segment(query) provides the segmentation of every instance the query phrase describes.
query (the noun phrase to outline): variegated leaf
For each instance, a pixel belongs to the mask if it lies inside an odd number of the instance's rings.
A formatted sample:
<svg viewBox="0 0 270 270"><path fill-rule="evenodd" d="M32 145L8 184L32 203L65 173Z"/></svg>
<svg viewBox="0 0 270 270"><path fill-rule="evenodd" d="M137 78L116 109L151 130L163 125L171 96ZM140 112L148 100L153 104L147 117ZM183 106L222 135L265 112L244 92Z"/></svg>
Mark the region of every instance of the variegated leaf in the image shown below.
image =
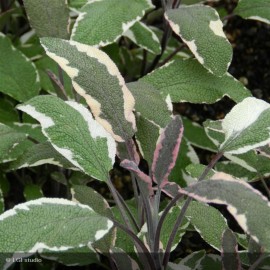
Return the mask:
<svg viewBox="0 0 270 270"><path fill-rule="evenodd" d="M72 80L74 88L80 95L84 97L92 112L96 120L109 132L110 132L117 141L123 141L132 137L135 131L136 125L133 113L134 103L134 99L127 87L124 80L116 66L108 56L108 55L96 48L78 43L73 41L67 41L59 39L47 38L42 38L41 42L46 51L47 55L57 62L61 67L69 76Z"/></svg>
<svg viewBox="0 0 270 270"><path fill-rule="evenodd" d="M247 19L257 20L265 23L270 24L270 2L267 0L240 0L235 10L234 9L234 13L239 15L244 18Z"/></svg>
<svg viewBox="0 0 270 270"><path fill-rule="evenodd" d="M111 169L114 162L116 151L116 144L110 134L104 130L102 126L97 123L93 118L90 112L82 105L72 101L65 102L58 98L53 96L39 96L22 105L18 105L18 109L25 112L40 122L43 133L49 140L54 148L77 168L93 177L103 181L108 180L108 171Z"/></svg>
<svg viewBox="0 0 270 270"><path fill-rule="evenodd" d="M199 62L208 70L212 73L218 76L224 75L227 71L232 59L232 48L223 31L223 25L216 10L206 5L191 5L189 6L180 6L180 8L166 11L165 16L173 31L182 38L183 42L187 45Z"/></svg>
<svg viewBox="0 0 270 270"><path fill-rule="evenodd" d="M261 193L250 186L250 185L243 181L237 180L223 173L217 173L212 178L212 180L204 180L179 191L201 202L210 203L222 204L226 205L228 210L236 220L242 229L253 238L253 239L264 247L266 251L270 251L270 236L268 232L268 229L270 225L270 203Z"/></svg>
<svg viewBox="0 0 270 270"><path fill-rule="evenodd" d="M35 66L27 57L14 47L13 47L9 38L4 35L0 32L0 91L10 96L16 100L21 101L26 101L31 98L35 96L39 93L40 87L39 76Z"/></svg>
<svg viewBox="0 0 270 270"><path fill-rule="evenodd" d="M240 82L235 79L228 73L219 78L210 73L195 60L193 59L182 60L184 59L178 59L165 65L142 78L138 81L153 85L161 94L165 101L169 95L172 102L210 103L214 103L221 99L222 97L227 96L236 102L240 102L245 98L251 96L249 92Z"/></svg>
<svg viewBox="0 0 270 270"><path fill-rule="evenodd" d="M110 231L113 226L113 222L95 213L93 209L88 206L63 199L41 198L41 199L30 201L16 206L12 209L5 212L0 216L0 265L1 269L6 269L18 258L28 257L37 252L42 253L50 252L50 251L59 253L67 251L71 251L75 248L83 248L87 247L91 248L92 244L105 236ZM10 260L5 259L10 255Z"/></svg>
<svg viewBox="0 0 270 270"><path fill-rule="evenodd" d="M176 115L171 121L164 129L162 133L159 137L153 157L152 169L152 173L153 179L158 185L158 186L163 187L168 181L168 177L175 164L177 158L180 145L182 139L183 131L183 125L180 116Z"/></svg>
<svg viewBox="0 0 270 270"><path fill-rule="evenodd" d="M270 104L262 100L251 97L247 98L240 103L233 107L233 108L226 116L222 122L222 128L225 134L225 140L220 147L220 151L232 154L239 154L247 152L252 149L262 146L267 145L270 141Z"/></svg>
<svg viewBox="0 0 270 270"><path fill-rule="evenodd" d="M25 9L31 25L34 30L39 37L56 37L65 39L69 38L68 28L69 22L69 11L66 0L50 0L50 2L47 0L23 0Z"/></svg>
<svg viewBox="0 0 270 270"><path fill-rule="evenodd" d="M133 26L126 31L123 35L127 37L137 45L142 48L153 54L157 55L161 53L161 47L160 42L157 36L156 35L148 26L141 22L136 22Z"/></svg>
<svg viewBox="0 0 270 270"><path fill-rule="evenodd" d="M90 0L80 9L80 13L76 21L72 31L71 39L85 44L103 46L113 43L115 41L127 30L143 17L146 11L154 7L150 0L137 0L132 2L132 9L129 1L123 0L112 0L108 1L104 0Z"/></svg>

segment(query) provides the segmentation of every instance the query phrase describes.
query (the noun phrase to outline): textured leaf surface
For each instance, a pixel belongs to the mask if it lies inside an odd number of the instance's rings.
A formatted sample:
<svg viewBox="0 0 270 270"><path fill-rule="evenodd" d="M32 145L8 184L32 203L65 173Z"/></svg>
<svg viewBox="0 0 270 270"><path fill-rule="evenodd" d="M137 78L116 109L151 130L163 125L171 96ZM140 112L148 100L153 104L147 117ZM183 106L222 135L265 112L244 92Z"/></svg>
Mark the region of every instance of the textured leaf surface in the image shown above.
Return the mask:
<svg viewBox="0 0 270 270"><path fill-rule="evenodd" d="M228 228L226 220L224 218L218 210L208 205L193 201L189 206L187 210L185 215L187 219L188 219L195 229L201 236L206 242L216 249L220 251L222 242L221 241L224 230Z"/></svg>
<svg viewBox="0 0 270 270"><path fill-rule="evenodd" d="M161 53L161 49L160 42L157 36L156 35L148 26L141 22L136 22L131 28L126 31L123 35L127 37L136 44L140 47L146 50L151 53L155 54L159 54Z"/></svg>
<svg viewBox="0 0 270 270"><path fill-rule="evenodd" d="M66 39L70 38L68 32L69 17L69 11L66 0L51 0L48 4L48 0L24 0L24 6L26 10L30 23L32 27L36 32L39 37L56 37Z"/></svg>
<svg viewBox="0 0 270 270"><path fill-rule="evenodd" d="M13 159L12 154L12 152L20 142L24 141L27 135L23 133L17 131L5 125L0 123L0 162L5 162L3 161Z"/></svg>
<svg viewBox="0 0 270 270"><path fill-rule="evenodd" d="M204 180L197 183L186 188L182 192L195 199L207 203L225 204L228 210L233 216L244 231L250 235L253 239L264 247L266 251L270 250L270 238L268 230L270 223L269 214L270 216L270 204L266 198L248 184L243 181L233 179L233 178L218 172L213 180Z"/></svg>
<svg viewBox="0 0 270 270"><path fill-rule="evenodd" d="M159 137L153 157L152 169L152 173L153 179L158 185L162 187L164 185L168 182L168 177L175 164L177 158L180 145L182 139L183 131L183 125L180 116L176 115L164 129L162 133Z"/></svg>
<svg viewBox="0 0 270 270"><path fill-rule="evenodd" d="M80 9L80 13L73 28L71 39L86 44L104 46L114 42L127 30L144 16L146 10L148 10L154 7L150 0L137 0L132 2L132 9L129 1L123 0L112 0L108 1L104 0L90 0Z"/></svg>
<svg viewBox="0 0 270 270"><path fill-rule="evenodd" d="M270 104L262 100L250 97L233 107L233 108L226 116L222 122L222 128L225 133L225 140L220 147L220 151L234 154L239 154L244 153L248 151L257 147L264 146L270 142Z"/></svg>
<svg viewBox="0 0 270 270"><path fill-rule="evenodd" d="M258 20L265 23L270 24L270 2L267 0L242 0L238 2L238 6L237 7L234 11L234 13L239 15L246 19L249 19Z"/></svg>
<svg viewBox="0 0 270 270"><path fill-rule="evenodd" d="M21 168L38 166L46 164L50 164L66 168L74 168L74 166L70 162L57 152L49 142L45 142L47 143L35 144L29 148L17 159L9 164L9 170L19 169Z"/></svg>
<svg viewBox="0 0 270 270"><path fill-rule="evenodd" d="M182 38L183 42L187 45L199 62L208 70L212 73L218 76L221 76L225 74L230 64L232 57L232 48L223 31L223 25L216 10L208 6L202 5L193 5L189 6L182 6L178 9L170 10L166 11L165 16L173 31Z"/></svg>
<svg viewBox="0 0 270 270"><path fill-rule="evenodd" d="M95 118L106 130L112 134L117 141L123 141L132 137L136 126L135 119L132 111L134 107L134 99L127 87L124 80L115 64L112 61L105 53L95 48L72 41L67 41L59 39L47 38L42 38L42 44L46 51L47 55L57 62L65 72L69 75L72 80L73 85L75 89L80 95L84 97L92 112Z"/></svg>
<svg viewBox="0 0 270 270"><path fill-rule="evenodd" d="M27 257L36 252L42 253L47 250L57 252L66 251L70 249L88 246L105 236L111 229L114 223L96 213L88 206L62 199L43 198L18 205L11 209L0 215L0 249L1 253L10 253L16 257ZM0 260L1 269L6 269L12 262L8 262Z"/></svg>
<svg viewBox="0 0 270 270"><path fill-rule="evenodd" d="M2 97L0 101L0 123L7 124L9 124L13 122L17 122L19 121L19 117L18 113L14 110L14 105L10 102Z"/></svg>
<svg viewBox="0 0 270 270"><path fill-rule="evenodd" d="M227 96L236 102L240 102L245 98L251 96L248 90L238 81L228 74L223 75L221 78L215 76L202 67L196 60L192 59L183 60L179 59L164 66L158 69L139 80L140 81L151 84L160 92L165 100L169 94L172 102L210 103L214 103L222 98L222 97Z"/></svg>
<svg viewBox="0 0 270 270"><path fill-rule="evenodd" d="M72 101L65 102L58 98L53 96L40 96L30 100L27 104L18 106L18 109L27 113L40 122L44 134L50 141L55 149L75 166L84 172L99 180L106 181L108 176L108 171L111 169L114 162L116 151L116 144L112 137L93 118L91 114L84 106Z"/></svg>
<svg viewBox="0 0 270 270"><path fill-rule="evenodd" d="M16 100L21 101L25 101L37 95L40 89L39 76L37 71L34 65L28 58L15 48L12 45L10 40L1 33L0 34L0 91L10 96Z"/></svg>
<svg viewBox="0 0 270 270"><path fill-rule="evenodd" d="M172 103L170 99L170 95L167 96L166 101L163 99L161 95L157 89L150 84L140 81L129 83L127 85L135 99L135 111L148 120L157 125L163 128L169 123L171 119L170 115L172 114Z"/></svg>
<svg viewBox="0 0 270 270"><path fill-rule="evenodd" d="M241 263L238 252L238 246L237 242L236 237L233 232L229 229L228 229L224 231L222 238L222 249L221 253L222 259L223 269L225 270L229 270L233 269L237 270L241 270Z"/></svg>

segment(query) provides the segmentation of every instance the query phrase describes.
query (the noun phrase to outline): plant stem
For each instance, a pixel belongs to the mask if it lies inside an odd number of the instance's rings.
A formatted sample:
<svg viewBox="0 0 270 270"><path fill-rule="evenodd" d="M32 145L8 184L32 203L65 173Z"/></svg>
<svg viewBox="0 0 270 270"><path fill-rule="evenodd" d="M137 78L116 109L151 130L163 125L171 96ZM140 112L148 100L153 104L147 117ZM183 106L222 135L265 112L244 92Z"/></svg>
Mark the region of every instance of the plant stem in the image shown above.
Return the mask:
<svg viewBox="0 0 270 270"><path fill-rule="evenodd" d="M58 68L58 71L59 79L63 87L64 87L64 83L63 72L62 68L58 65L60 64L57 64Z"/></svg>
<svg viewBox="0 0 270 270"><path fill-rule="evenodd" d="M252 264L248 270L256 270L259 265L265 258L265 254L261 254L257 260Z"/></svg>
<svg viewBox="0 0 270 270"><path fill-rule="evenodd" d="M113 221L115 225L116 226L128 234L140 248L147 259L151 270L156 270L156 268L152 257L148 250L142 241L138 238L136 234L135 234L124 226L118 222L114 220ZM147 267L144 269L148 269Z"/></svg>
<svg viewBox="0 0 270 270"><path fill-rule="evenodd" d="M262 175L260 173L259 178L260 176L260 181L261 181L267 194L269 200L270 198L270 191Z"/></svg>
<svg viewBox="0 0 270 270"><path fill-rule="evenodd" d="M143 59L141 67L141 71L140 74L141 72L141 76L142 78L145 74L147 62L147 52L144 48L143 53Z"/></svg>
<svg viewBox="0 0 270 270"><path fill-rule="evenodd" d="M166 267L169 261L170 253L171 248L178 229L182 222L186 211L188 207L192 200L192 198L190 197L188 197L184 205L181 210L180 214L177 219L171 234L168 241L163 261L163 265L166 269ZM198 179L198 181L200 181L204 179L212 168L213 168L217 161L223 156L223 152L218 152L211 161L205 169L204 171Z"/></svg>
<svg viewBox="0 0 270 270"><path fill-rule="evenodd" d="M168 62L180 51L185 47L187 46L184 44L183 44L177 48L165 59L158 65L158 67L162 66Z"/></svg>

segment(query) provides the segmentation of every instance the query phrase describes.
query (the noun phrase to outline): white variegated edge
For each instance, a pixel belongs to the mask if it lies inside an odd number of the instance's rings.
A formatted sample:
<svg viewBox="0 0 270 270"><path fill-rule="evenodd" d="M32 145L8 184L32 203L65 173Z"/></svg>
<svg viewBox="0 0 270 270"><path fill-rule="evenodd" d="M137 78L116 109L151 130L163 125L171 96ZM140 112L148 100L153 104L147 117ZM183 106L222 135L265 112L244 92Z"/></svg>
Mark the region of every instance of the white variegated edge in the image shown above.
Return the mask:
<svg viewBox="0 0 270 270"><path fill-rule="evenodd" d="M196 194L197 193L188 192L182 189L181 192L199 201L203 202L208 203L208 202L222 205L226 204L228 210L233 216L236 220L242 229L250 235L257 243L259 242L256 236L255 236L251 234L247 225L247 220L245 215L243 214L238 214L237 208L236 208L229 203L225 200L215 199L208 199L207 197L203 197ZM221 177L224 177L223 181L235 183L237 183L244 186L251 191L259 196L263 201L267 202L267 206L270 207L270 203L267 198L263 195L257 190L252 187L247 183L243 181L235 179L230 175L222 172L218 172L211 177L212 181L218 180L222 180Z"/></svg>
<svg viewBox="0 0 270 270"><path fill-rule="evenodd" d="M106 53L92 46L87 45L79 43L75 41L69 41L63 40L63 42L68 42L71 46L75 46L78 51L84 53L88 56L97 60L98 62L106 67L109 74L117 78L120 86L122 90L124 103L124 111L125 119L132 124L133 129L136 130L136 124L135 117L133 113L135 101L133 96L127 87L123 78L117 67L109 57ZM74 80L79 74L79 70L68 65L70 64L68 60L62 57L57 56L56 54L51 52L46 46L42 44L45 50L47 55L59 64L64 71L69 75L72 80L72 83L75 89L80 95L84 97L96 119L107 131L111 133L115 140L120 142L125 140L118 135L114 134L111 124L107 120L100 118L101 110L101 104L91 96L83 89Z"/></svg>
<svg viewBox="0 0 270 270"><path fill-rule="evenodd" d="M262 22L265 23L270 24L270 20L267 19L259 16L250 16L245 19L248 19L257 20Z"/></svg>
<svg viewBox="0 0 270 270"><path fill-rule="evenodd" d="M99 138L105 138L107 143L108 153L112 163L112 165L115 163L116 149L117 148L115 140L113 138L110 133L105 130L98 122L94 120L89 110L82 105L74 101L66 101L66 105L67 104L80 113L88 125L90 136L94 139L101 137Z"/></svg>
<svg viewBox="0 0 270 270"><path fill-rule="evenodd" d="M251 172L257 172L256 168L255 168L251 166L244 160L236 156L226 153L225 152L224 156L233 162L239 165L240 166L241 166Z"/></svg>
<svg viewBox="0 0 270 270"><path fill-rule="evenodd" d="M142 14L138 16L134 19L130 21L124 22L122 22L122 33L118 35L111 41L108 40L104 41L104 40L99 42L98 44L94 44L93 46L98 47L103 47L108 45L118 40L123 34L125 32L130 28L137 22L140 21L145 14L146 12L146 10L151 9L156 7L152 4L151 0L145 0L146 4L148 4L148 7L143 10L142 9ZM78 26L80 21L84 19L85 15L87 15L87 12L80 12L78 18L77 18L71 33L71 40L74 40ZM96 2L101 2L105 0L88 0L88 2L83 6L90 5Z"/></svg>
<svg viewBox="0 0 270 270"><path fill-rule="evenodd" d="M252 97L248 97L241 102L234 106L232 110L226 115L222 122L222 128L225 134L225 141L221 145L221 150L227 141L236 137L247 128L256 122L256 121L260 116L263 112L270 109L270 104L262 100ZM236 150L226 151L227 153L234 154L239 154L244 153L254 148L262 146L270 142L270 127L268 127L269 133L269 138L264 141L260 142L250 145L242 147Z"/></svg>
<svg viewBox="0 0 270 270"><path fill-rule="evenodd" d="M55 125L55 124L51 117L49 117L44 114L37 111L35 107L28 104L26 105L21 105L17 106L18 109L30 115L35 119L40 122L42 129L43 134L47 137L52 146L61 154L74 165L82 171L85 172L85 171L74 158L74 156L71 150L59 147L53 143L51 141L46 131L46 129L47 129Z"/></svg>

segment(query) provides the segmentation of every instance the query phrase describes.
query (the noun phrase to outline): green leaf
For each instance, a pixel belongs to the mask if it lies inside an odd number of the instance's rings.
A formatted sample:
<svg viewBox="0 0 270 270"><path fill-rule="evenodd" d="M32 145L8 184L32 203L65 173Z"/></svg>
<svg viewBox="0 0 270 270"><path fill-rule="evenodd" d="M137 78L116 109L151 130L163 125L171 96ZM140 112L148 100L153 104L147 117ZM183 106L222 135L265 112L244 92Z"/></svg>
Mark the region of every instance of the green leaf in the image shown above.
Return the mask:
<svg viewBox="0 0 270 270"><path fill-rule="evenodd" d="M80 9L80 13L76 21L72 31L71 39L85 44L92 45L104 46L114 42L127 30L143 17L146 11L154 7L150 0L137 0L132 2L132 9L129 1L123 0L112 0L108 1L104 0L90 0Z"/></svg>
<svg viewBox="0 0 270 270"><path fill-rule="evenodd" d="M186 266L191 268L189 269L198 269L199 265L200 265L200 261L204 258L205 254L205 250L200 250L202 251L198 251L194 252L187 256L183 259L182 259L178 265L181 266Z"/></svg>
<svg viewBox="0 0 270 270"><path fill-rule="evenodd" d="M18 109L25 112L40 122L43 133L49 140L54 148L77 168L93 177L105 182L108 177L108 171L111 169L114 162L116 150L116 145L113 139L93 118L90 112L82 105L72 101L65 102L58 98L53 96L39 96L22 105L18 105Z"/></svg>
<svg viewBox="0 0 270 270"><path fill-rule="evenodd" d="M21 101L25 101L37 95L40 89L39 76L35 66L28 58L15 48L12 46L11 42L7 37L0 33L0 91L10 96L16 100Z"/></svg>
<svg viewBox="0 0 270 270"><path fill-rule="evenodd" d="M34 30L35 28L36 34L40 37L56 37L65 39L69 38L68 30L69 20L69 11L66 0L50 0L50 3L46 0L24 0L24 6L31 25Z"/></svg>
<svg viewBox="0 0 270 270"><path fill-rule="evenodd" d="M186 169L187 172L192 178L197 179L200 177L206 168L206 166L201 164L191 164L187 166ZM215 172L212 168L205 177L205 179L210 179L215 173Z"/></svg>
<svg viewBox="0 0 270 270"><path fill-rule="evenodd" d="M252 149L268 144L270 141L270 104L262 100L251 97L247 98L240 103L233 107L233 108L226 116L222 122L222 128L225 134L225 140L220 147L220 151L232 154L239 154L247 152Z"/></svg>
<svg viewBox="0 0 270 270"><path fill-rule="evenodd" d="M0 215L0 250L1 254L0 263L1 268L5 269L12 264L12 257L20 258L29 256L36 252L42 253L47 251L62 252L71 250L77 248L90 247L93 243L102 238L111 230L113 223L106 218L101 216L93 211L89 206L84 205L63 199L42 198L40 199L20 204ZM11 253L11 263L5 260L7 253Z"/></svg>
<svg viewBox="0 0 270 270"><path fill-rule="evenodd" d="M166 11L165 16L172 29L183 41L189 48L200 63L208 70L212 73L218 76L224 75L227 71L232 59L232 48L223 31L223 25L216 10L208 6L202 5L192 5L188 6L182 6L178 9L170 10Z"/></svg>
<svg viewBox="0 0 270 270"><path fill-rule="evenodd" d="M46 51L47 55L57 62L61 67L68 74L72 80L73 85L75 89L80 95L84 97L92 112L96 120L109 132L110 132L117 141L123 141L129 139L133 136L136 127L135 118L133 113L134 103L134 98L126 86L125 82L118 69L109 57L103 52L96 48L85 45L72 41L68 41L51 38L41 38L42 44Z"/></svg>
<svg viewBox="0 0 270 270"><path fill-rule="evenodd" d="M28 167L33 167L42 165L46 164L50 164L66 168L74 168L74 166L66 159L54 149L52 145L48 142L44 142L46 143L35 144L31 147L27 149L23 153L20 157L14 161L10 163L8 168L9 170L13 170Z"/></svg>
<svg viewBox="0 0 270 270"><path fill-rule="evenodd" d="M71 0L67 1L69 2L69 7L77 9L79 9L88 2L86 1L88 0Z"/></svg>
<svg viewBox="0 0 270 270"><path fill-rule="evenodd" d="M222 97L227 96L236 102L240 102L245 98L251 96L249 92L240 82L236 80L230 75L226 74L220 78L215 76L202 67L196 60L192 59L182 60L183 59L178 59L158 69L139 80L139 81L153 85L161 94L165 100L170 98L172 102L210 103L214 103L222 98Z"/></svg>
<svg viewBox="0 0 270 270"><path fill-rule="evenodd" d="M0 187L0 214L5 211L3 210L5 209L4 206L4 196L1 188L1 184Z"/></svg>
<svg viewBox="0 0 270 270"><path fill-rule="evenodd" d="M266 251L270 251L270 237L268 229L270 225L269 214L270 216L270 203L264 196L244 181L237 180L223 173L216 173L212 178L212 180L204 180L190 186L179 192L181 192L195 199L205 203L213 203L226 205L228 210L236 220L242 229L248 234L257 242L264 247Z"/></svg>
<svg viewBox="0 0 270 270"><path fill-rule="evenodd" d="M187 210L185 215L187 219L188 219L195 229L207 243L216 249L220 251L222 244L222 237L223 233L228 227L227 223L225 219L218 210L206 204L198 203L200 202L192 201Z"/></svg>
<svg viewBox="0 0 270 270"><path fill-rule="evenodd" d="M251 19L260 21L265 23L270 24L270 2L267 0L242 0L240 1L239 1L234 13L237 14L246 19Z"/></svg>
<svg viewBox="0 0 270 270"><path fill-rule="evenodd" d="M213 121L211 120L207 120L203 123L204 129L205 127L205 132L208 137L213 143L216 147L214 148L216 148L215 152L219 150L218 149L221 144L225 139L225 135L223 130L222 129L222 120Z"/></svg>
<svg viewBox="0 0 270 270"><path fill-rule="evenodd" d="M161 53L161 47L160 42L157 36L156 35L148 26L141 22L136 22L133 26L126 31L123 35L127 37L133 42L140 47L148 51L149 52L157 55Z"/></svg>
<svg viewBox="0 0 270 270"><path fill-rule="evenodd" d="M27 184L24 188L24 195L26 200L28 201L38 199L43 197L43 193L41 187L35 184Z"/></svg>
<svg viewBox="0 0 270 270"><path fill-rule="evenodd" d="M19 117L18 113L14 110L14 105L10 102L2 97L1 96L0 103L0 123L7 124L7 125L13 122L17 122L19 121Z"/></svg>
<svg viewBox="0 0 270 270"><path fill-rule="evenodd" d="M172 103L169 97L165 102L157 89L150 84L142 81L135 82L129 83L127 85L135 99L135 108L136 112L154 124L163 128L171 121L172 107Z"/></svg>
<svg viewBox="0 0 270 270"><path fill-rule="evenodd" d="M241 263L238 252L238 246L236 237L233 232L229 229L226 229L223 234L222 239L222 253L221 251L223 269L226 270L237 269L241 269Z"/></svg>
<svg viewBox="0 0 270 270"><path fill-rule="evenodd" d="M187 118L186 117L182 117L182 119L184 127L184 137L193 145L202 149L208 150L209 151L216 152L217 148L216 147L213 143L207 136L206 132L205 132L203 127L195 122L193 122Z"/></svg>
<svg viewBox="0 0 270 270"><path fill-rule="evenodd" d="M27 135L23 133L17 131L5 125L0 123L0 162L5 162L13 159L12 152L19 144L21 142L25 140Z"/></svg>

